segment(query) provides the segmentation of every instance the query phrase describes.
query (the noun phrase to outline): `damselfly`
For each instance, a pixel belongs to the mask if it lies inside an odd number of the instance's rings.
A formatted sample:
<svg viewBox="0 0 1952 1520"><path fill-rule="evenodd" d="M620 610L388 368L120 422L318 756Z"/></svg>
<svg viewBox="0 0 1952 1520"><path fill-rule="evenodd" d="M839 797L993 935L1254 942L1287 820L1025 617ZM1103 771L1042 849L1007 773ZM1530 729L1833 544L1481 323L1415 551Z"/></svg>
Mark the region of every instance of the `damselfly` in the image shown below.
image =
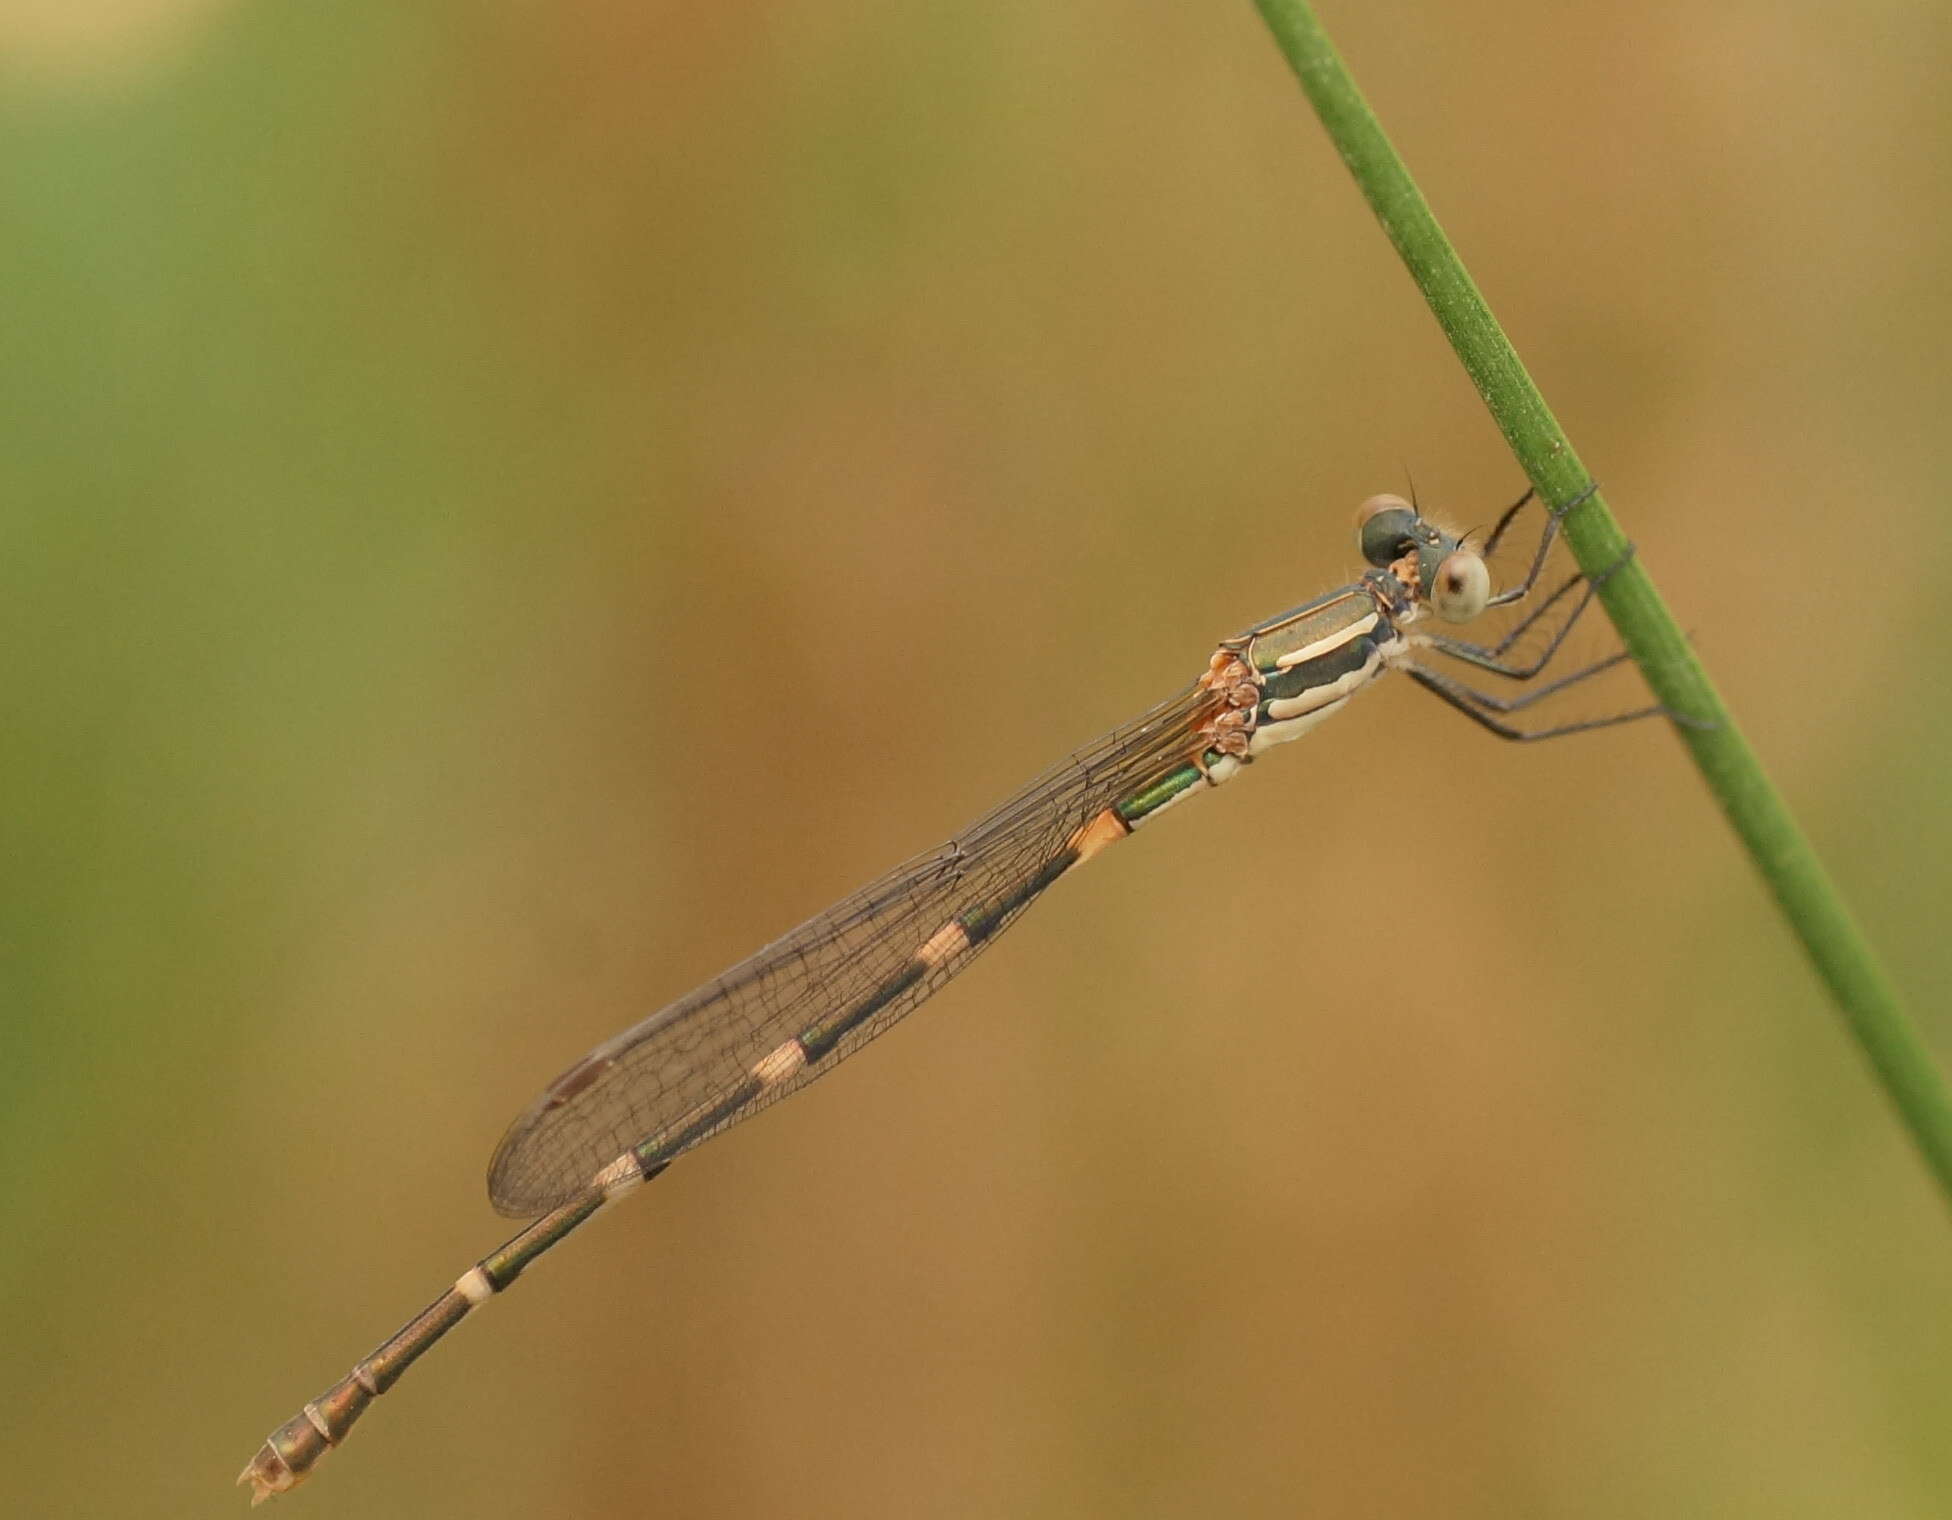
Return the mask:
<svg viewBox="0 0 1952 1520"><path fill-rule="evenodd" d="M1493 645L1413 629L1427 611L1454 625L1534 593L1566 508L1548 512L1527 572L1517 585L1493 595L1486 560L1532 496L1529 492L1501 516L1479 550L1425 519L1411 503L1390 494L1373 497L1359 510L1358 545L1370 568L1360 579L1221 642L1198 678L1177 695L1072 755L939 849L900 866L675 1003L591 1051L550 1084L504 1135L490 1165L489 1188L494 1207L508 1216L542 1216L463 1274L445 1293L269 1438L238 1479L252 1487L254 1503L295 1486L422 1353L572 1231L699 1144L826 1072L936 992L1059 878L1185 799L1225 783L1269 749L1306 733L1384 673L1397 668L1490 731L1509 739L1543 739L1666 712L1658 706L1528 730L1512 715L1625 659L1622 652L1509 697L1494 696L1416 658L1426 652L1523 684L1543 673L1598 588L1576 573L1547 593ZM1535 626L1541 647L1530 659L1512 655ZM1559 607L1557 627L1540 624Z"/></svg>

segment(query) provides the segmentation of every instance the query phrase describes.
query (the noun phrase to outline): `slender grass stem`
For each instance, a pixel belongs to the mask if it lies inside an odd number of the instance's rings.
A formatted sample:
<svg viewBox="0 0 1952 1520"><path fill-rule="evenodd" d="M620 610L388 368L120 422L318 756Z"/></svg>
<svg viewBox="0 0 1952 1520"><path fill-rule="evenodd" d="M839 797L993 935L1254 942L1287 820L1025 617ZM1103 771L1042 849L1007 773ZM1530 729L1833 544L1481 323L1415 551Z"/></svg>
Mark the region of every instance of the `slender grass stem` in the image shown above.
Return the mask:
<svg viewBox="0 0 1952 1520"><path fill-rule="evenodd" d="M1919 1032L1904 1013L1888 976L1640 563L1632 560L1604 583L1600 598L1657 698L1688 720L1676 729L1830 994L1948 1200L1952 1202L1952 1094ZM1547 502L1570 502L1590 484L1586 470L1468 274L1309 5L1302 0L1255 0L1337 149L1419 287L1518 460ZM1568 516L1565 535L1580 566L1593 575L1616 563L1629 546L1601 495L1594 494Z"/></svg>

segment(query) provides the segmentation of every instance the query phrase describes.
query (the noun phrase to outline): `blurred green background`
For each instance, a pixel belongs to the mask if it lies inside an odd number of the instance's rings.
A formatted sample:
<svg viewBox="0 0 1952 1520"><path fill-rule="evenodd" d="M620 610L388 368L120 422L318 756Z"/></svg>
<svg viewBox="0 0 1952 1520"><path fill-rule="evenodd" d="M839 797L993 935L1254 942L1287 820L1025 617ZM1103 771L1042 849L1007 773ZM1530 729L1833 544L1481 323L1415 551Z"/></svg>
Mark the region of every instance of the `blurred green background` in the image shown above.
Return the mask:
<svg viewBox="0 0 1952 1520"><path fill-rule="evenodd" d="M504 1235L480 1181L499 1128L569 1059L905 855L940 840L1063 752L1179 685L1220 637L1350 574L1353 505L1405 479L1463 523L1484 522L1522 481L1246 3L230 4L8 6L0 23L6 431L0 451L4 956L0 961L0 1505L17 1516L237 1513L230 1480L266 1432ZM1053 895L985 963L864 1059L694 1156L428 1359L284 1512L316 1516L1924 1516L1952 1504L1952 1245L1945 1212L1668 732L1654 726L1514 752L1401 683ZM1952 335L1944 6L1424 4L1326 7L1360 80L1941 1049L1952 1047L1945 522Z"/></svg>

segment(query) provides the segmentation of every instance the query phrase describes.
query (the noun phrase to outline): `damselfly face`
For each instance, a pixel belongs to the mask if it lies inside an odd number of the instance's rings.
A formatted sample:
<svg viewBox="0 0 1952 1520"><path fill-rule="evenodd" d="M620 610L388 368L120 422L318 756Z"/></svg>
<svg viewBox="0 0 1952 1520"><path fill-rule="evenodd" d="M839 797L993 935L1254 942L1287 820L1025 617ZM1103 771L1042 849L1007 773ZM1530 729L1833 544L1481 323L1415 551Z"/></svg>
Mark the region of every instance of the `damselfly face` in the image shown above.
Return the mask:
<svg viewBox="0 0 1952 1520"><path fill-rule="evenodd" d="M1464 623L1476 618L1491 602L1490 575L1482 556L1457 537L1421 517L1411 502L1392 494L1379 494L1366 500L1358 511L1358 542L1365 560L1377 569L1389 569L1415 597L1449 623Z"/></svg>

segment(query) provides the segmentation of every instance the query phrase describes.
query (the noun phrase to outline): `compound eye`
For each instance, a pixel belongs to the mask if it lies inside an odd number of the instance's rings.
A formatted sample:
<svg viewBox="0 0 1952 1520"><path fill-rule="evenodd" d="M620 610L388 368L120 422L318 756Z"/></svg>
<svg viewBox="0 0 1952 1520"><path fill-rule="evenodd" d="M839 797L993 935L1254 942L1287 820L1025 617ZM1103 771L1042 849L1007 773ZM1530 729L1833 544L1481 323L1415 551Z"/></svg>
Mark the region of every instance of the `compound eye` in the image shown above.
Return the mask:
<svg viewBox="0 0 1952 1520"><path fill-rule="evenodd" d="M1365 560L1373 566L1380 568L1388 565L1413 544L1412 530L1417 522L1417 513L1408 501L1394 494L1380 494L1371 497L1362 504L1357 515L1359 546Z"/></svg>
<svg viewBox="0 0 1952 1520"><path fill-rule="evenodd" d="M1455 623L1467 622L1479 615L1488 603L1491 591L1489 572L1482 558L1473 551L1460 549L1452 552L1440 562L1432 579L1428 600L1441 619Z"/></svg>

